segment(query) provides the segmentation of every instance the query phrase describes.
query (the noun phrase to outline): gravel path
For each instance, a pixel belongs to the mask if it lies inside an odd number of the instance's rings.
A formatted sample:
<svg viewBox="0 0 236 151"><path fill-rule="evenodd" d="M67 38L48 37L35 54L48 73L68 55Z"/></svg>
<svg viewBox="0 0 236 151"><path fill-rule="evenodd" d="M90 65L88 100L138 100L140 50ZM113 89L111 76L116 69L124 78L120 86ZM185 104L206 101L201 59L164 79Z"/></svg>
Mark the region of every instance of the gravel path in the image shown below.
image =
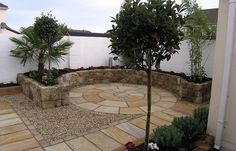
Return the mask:
<svg viewBox="0 0 236 151"><path fill-rule="evenodd" d="M95 129L100 128L111 123L126 119L130 119L138 117L138 115L129 115L109 114L90 111L83 109L71 104L67 106L50 109L42 109L36 106L35 103L22 94L14 95L10 96L0 97L0 100L5 100L11 103L14 108L22 112L36 129L43 137L47 142L52 142L64 138L74 135L80 135L88 131Z"/></svg>

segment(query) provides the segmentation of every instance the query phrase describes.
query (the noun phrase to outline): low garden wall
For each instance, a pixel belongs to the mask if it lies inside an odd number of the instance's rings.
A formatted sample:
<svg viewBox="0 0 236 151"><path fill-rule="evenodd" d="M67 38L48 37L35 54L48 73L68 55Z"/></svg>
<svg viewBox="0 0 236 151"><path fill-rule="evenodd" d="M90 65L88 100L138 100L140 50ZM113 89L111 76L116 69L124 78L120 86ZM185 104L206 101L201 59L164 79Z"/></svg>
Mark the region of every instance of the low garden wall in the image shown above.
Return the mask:
<svg viewBox="0 0 236 151"><path fill-rule="evenodd" d="M45 86L30 78L22 74L18 74L17 76L17 80L20 85L21 83L23 93L38 104L41 107L45 109L45 108L49 108L56 107L64 105L68 105L69 103L68 96L69 98L69 90L67 86L65 85L46 86Z"/></svg>
<svg viewBox="0 0 236 151"><path fill-rule="evenodd" d="M58 79L60 84L67 85L71 88L83 85L98 83L106 83L115 82L119 83L142 84L147 84L147 77L145 71L139 71L128 69L97 69L93 70L79 71L70 73L63 75ZM179 96L181 100L188 101L196 103L201 103L210 101L211 85L211 81L206 82L198 84L198 83L189 82L181 77L179 76L169 74L160 72L152 72L152 82L153 86L158 86L168 90L174 93Z"/></svg>
<svg viewBox="0 0 236 151"><path fill-rule="evenodd" d="M18 74L17 80L22 86L23 93L33 100L37 102L42 108L46 108L64 105L68 104L69 90L75 87L92 84L101 83L120 83L141 84L143 85L147 83L147 77L145 71L139 71L128 69L97 69L91 70L79 71L65 74L58 78L58 85L54 86L45 86L27 77L22 74ZM201 103L210 101L211 85L211 81L205 82L200 84L187 81L181 77L174 75L169 74L160 72L153 72L152 77L152 82L153 86L158 86L168 90L174 93L179 96L181 100L188 101L196 103Z"/></svg>

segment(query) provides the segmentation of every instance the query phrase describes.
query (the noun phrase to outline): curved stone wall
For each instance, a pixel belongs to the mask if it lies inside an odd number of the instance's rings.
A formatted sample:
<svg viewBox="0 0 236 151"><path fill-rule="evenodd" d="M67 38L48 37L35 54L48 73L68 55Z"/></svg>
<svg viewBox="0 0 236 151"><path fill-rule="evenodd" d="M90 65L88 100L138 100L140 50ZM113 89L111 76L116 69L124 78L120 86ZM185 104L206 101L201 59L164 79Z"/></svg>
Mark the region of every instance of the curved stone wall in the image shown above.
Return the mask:
<svg viewBox="0 0 236 151"><path fill-rule="evenodd" d="M18 74L17 79L18 83L21 84L23 93L33 100L37 102L39 106L43 108L47 108L59 106L68 104L68 100L69 92L72 88L85 85L100 83L121 83L138 84L145 85L147 82L147 77L145 71L139 71L128 69L97 69L95 70L91 70L79 71L65 74L58 78L58 85L52 86L45 86L27 77L22 74ZM201 103L210 101L211 85L211 81L199 84L189 82L182 78L178 76L172 75L165 73L157 72L153 72L152 77L152 82L153 86L158 86L174 93L179 96L181 100L188 101L196 103Z"/></svg>
<svg viewBox="0 0 236 151"><path fill-rule="evenodd" d="M142 84L147 84L147 77L145 71L139 71L128 69L97 69L95 70L91 70L79 71L70 73L63 75L59 78L59 84L64 85L68 85L70 89L78 86L99 83L113 83L111 82L119 83ZM169 74L160 72L152 72L152 82L153 86L158 86L168 90L174 93L179 96L183 100L198 103L207 102L210 100L211 86L211 81L205 82L200 84L187 81L181 77L174 75Z"/></svg>

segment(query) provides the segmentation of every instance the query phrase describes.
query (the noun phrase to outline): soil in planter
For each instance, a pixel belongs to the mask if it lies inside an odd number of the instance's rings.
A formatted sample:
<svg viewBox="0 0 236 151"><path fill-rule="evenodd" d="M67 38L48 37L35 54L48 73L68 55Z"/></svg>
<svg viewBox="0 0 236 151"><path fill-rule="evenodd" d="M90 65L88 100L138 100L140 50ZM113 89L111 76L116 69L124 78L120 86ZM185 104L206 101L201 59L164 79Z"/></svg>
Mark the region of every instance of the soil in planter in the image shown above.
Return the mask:
<svg viewBox="0 0 236 151"><path fill-rule="evenodd" d="M199 83L204 83L205 82L213 80L211 79L213 78L205 77L198 77L195 79L192 78L194 77L189 76L184 73L178 73L171 71L170 72L161 70L155 70L155 71L168 74L173 75L179 76L186 80L190 82Z"/></svg>

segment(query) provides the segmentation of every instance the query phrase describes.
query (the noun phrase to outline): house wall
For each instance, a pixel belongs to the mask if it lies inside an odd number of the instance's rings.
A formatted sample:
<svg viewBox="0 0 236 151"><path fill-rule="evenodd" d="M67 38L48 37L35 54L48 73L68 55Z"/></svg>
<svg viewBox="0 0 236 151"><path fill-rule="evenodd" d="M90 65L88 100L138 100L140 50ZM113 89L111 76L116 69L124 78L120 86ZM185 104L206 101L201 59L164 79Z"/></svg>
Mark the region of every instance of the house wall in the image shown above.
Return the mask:
<svg viewBox="0 0 236 151"><path fill-rule="evenodd" d="M64 56L64 60L57 64L52 65L57 68L74 68L94 66L108 66L109 58L113 56L110 54L110 48L107 47L110 45L110 40L105 37L89 37L73 36L68 37L63 38L70 40L75 43L71 48L68 55ZM0 73L0 83L3 82L5 83L13 81L14 83L16 80L16 74L19 73L25 72L30 70L37 69L37 65L33 62L29 63L24 67L20 64L20 60L10 56L10 50L14 49L15 45L8 39L11 37L20 37L20 35L11 32L7 30L0 30ZM190 73L189 66L189 57L188 53L189 47L186 41L181 42L181 50L173 56L171 60L167 63L166 61L162 62L160 66L162 70L178 72L183 72L188 74ZM210 42L212 43L204 49L204 57L209 59L203 59L204 61L207 60L205 65L206 69L207 75L211 77L212 75L212 60L214 52L214 42ZM113 65L117 65L121 63L113 61Z"/></svg>
<svg viewBox="0 0 236 151"><path fill-rule="evenodd" d="M0 23L4 22L4 16L5 10L1 10L0 8Z"/></svg>
<svg viewBox="0 0 236 151"><path fill-rule="evenodd" d="M222 83L223 83L224 62L225 52L226 40L228 13L228 0L221 0L220 3L217 30L217 36L215 50L213 71L213 79L211 97L210 105L210 109L208 123L208 133L214 136L215 136L216 132L216 128L220 103ZM235 114L236 100L236 80L235 82L236 72L235 68L236 64L236 45L234 45L231 68L228 97L227 104L225 119L225 127L223 133L222 143L224 148L227 148L235 151L236 149L236 132L235 128L236 122ZM236 44L236 38L234 40L234 44ZM235 35L236 36L236 32Z"/></svg>

